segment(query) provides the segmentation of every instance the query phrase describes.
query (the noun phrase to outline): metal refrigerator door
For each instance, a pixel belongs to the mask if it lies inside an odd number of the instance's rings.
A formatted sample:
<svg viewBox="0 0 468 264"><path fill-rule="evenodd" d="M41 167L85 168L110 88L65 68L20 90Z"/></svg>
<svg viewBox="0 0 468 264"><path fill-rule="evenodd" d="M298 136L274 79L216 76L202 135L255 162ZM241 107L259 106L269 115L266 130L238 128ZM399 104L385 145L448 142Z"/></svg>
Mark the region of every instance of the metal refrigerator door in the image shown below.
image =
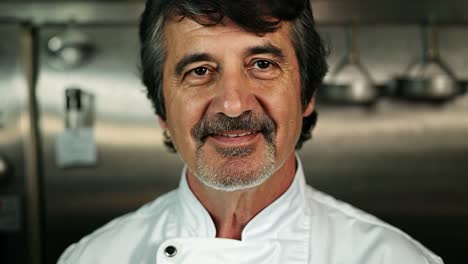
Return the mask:
<svg viewBox="0 0 468 264"><path fill-rule="evenodd" d="M138 32L136 26L73 26L73 37L69 36L70 27L49 26L39 30L39 70L37 88L37 94L40 116L40 129L42 150L45 221L45 243L46 263L54 263L66 247L113 218L136 208L163 193L177 186L182 164L176 155L167 153L162 140L162 133L139 78L138 63ZM57 162L58 157L57 146L58 138L70 131L70 127L85 127L95 142L96 156L95 162L84 163L73 166L59 166ZM75 97L69 105L67 113L66 91L73 89L88 98L81 97L81 108L86 109L84 117L77 124L70 126L70 110L76 102ZM64 52L63 47L71 49Z"/></svg>
<svg viewBox="0 0 468 264"><path fill-rule="evenodd" d="M28 197L26 193L27 176L25 151L28 132L28 118L27 97L28 90L26 77L21 62L21 50L20 29L19 25L0 25L0 72L0 262L5 264L26 263L29 256L27 249L27 232L25 216L27 216L25 204Z"/></svg>

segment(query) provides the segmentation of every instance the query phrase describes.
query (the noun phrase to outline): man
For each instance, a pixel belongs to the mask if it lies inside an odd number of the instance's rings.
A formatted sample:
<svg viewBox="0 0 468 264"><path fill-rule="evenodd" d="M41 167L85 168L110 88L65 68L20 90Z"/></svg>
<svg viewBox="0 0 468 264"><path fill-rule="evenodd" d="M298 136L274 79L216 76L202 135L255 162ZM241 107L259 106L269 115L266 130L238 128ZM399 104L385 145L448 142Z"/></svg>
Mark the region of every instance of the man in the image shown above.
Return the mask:
<svg viewBox="0 0 468 264"><path fill-rule="evenodd" d="M186 164L178 189L161 197L132 213L115 220L68 248L58 263L316 263L320 264L335 263L373 264L378 263L443 263L439 258L402 232L364 213L315 190L305 184L301 161L294 153L310 135L310 129L315 124L314 93L326 72L325 51L314 27L311 11L306 1L252 0L235 1L229 0L202 1L198 0L148 0L142 17L140 31L143 80L165 133L166 144L180 155Z"/></svg>

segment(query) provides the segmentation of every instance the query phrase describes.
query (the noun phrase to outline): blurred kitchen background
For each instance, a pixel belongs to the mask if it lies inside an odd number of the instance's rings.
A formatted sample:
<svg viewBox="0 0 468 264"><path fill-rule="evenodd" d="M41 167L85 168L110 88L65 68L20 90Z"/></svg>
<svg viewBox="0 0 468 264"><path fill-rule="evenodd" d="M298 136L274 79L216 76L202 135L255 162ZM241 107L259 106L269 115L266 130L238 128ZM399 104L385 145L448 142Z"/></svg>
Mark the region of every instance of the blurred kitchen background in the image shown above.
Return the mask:
<svg viewBox="0 0 468 264"><path fill-rule="evenodd" d="M53 264L66 247L113 218L132 210L177 186L182 163L177 155L168 153L162 143L162 132L139 79L137 26L143 6L142 0L110 0L104 1L0 0L0 263ZM318 96L319 121L312 140L300 151L309 184L359 207L404 230L442 257L446 263L468 263L468 104L466 81L468 77L468 1L444 0L393 0L315 0L312 5L319 29L331 52L329 58L330 72Z"/></svg>

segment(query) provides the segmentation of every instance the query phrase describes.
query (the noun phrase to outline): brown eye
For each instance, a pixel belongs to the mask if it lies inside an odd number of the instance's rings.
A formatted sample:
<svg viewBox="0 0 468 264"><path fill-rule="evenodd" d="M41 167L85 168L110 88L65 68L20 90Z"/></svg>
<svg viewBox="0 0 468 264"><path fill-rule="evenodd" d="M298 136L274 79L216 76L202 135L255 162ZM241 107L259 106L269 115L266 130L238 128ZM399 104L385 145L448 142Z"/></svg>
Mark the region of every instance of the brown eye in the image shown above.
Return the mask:
<svg viewBox="0 0 468 264"><path fill-rule="evenodd" d="M194 74L201 76L206 75L208 73L208 69L205 67L197 67L199 68L195 68L193 71Z"/></svg>
<svg viewBox="0 0 468 264"><path fill-rule="evenodd" d="M256 62L255 65L257 68L262 69L266 69L271 66L271 62L264 60L260 60Z"/></svg>
<svg viewBox="0 0 468 264"><path fill-rule="evenodd" d="M255 77L256 78L266 80L270 80L278 77L281 73L280 66L279 68L278 64L269 60L263 59L257 59L251 62L249 69L251 76Z"/></svg>
<svg viewBox="0 0 468 264"><path fill-rule="evenodd" d="M215 71L212 67L208 66L198 66L200 67L193 68L189 70L185 73L183 77L183 81L188 84L193 86L206 84L207 83L213 78L213 73L214 75Z"/></svg>

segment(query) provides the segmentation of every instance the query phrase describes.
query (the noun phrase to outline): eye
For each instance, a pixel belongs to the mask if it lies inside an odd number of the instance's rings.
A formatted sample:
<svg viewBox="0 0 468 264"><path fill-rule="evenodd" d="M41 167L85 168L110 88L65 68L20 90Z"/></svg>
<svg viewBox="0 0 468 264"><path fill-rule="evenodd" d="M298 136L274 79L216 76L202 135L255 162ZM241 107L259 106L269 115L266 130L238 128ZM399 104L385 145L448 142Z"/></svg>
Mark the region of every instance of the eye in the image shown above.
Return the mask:
<svg viewBox="0 0 468 264"><path fill-rule="evenodd" d="M266 69L270 67L272 63L266 60L259 60L254 63L254 68L262 69Z"/></svg>
<svg viewBox="0 0 468 264"><path fill-rule="evenodd" d="M206 66L201 66L188 70L183 76L183 81L188 84L191 85L202 85L207 83L211 80L212 80L214 73L215 70L210 67L211 66Z"/></svg>
<svg viewBox="0 0 468 264"><path fill-rule="evenodd" d="M249 71L251 75L252 76L259 79L265 80L269 80L274 79L280 76L281 72L281 68L278 65L278 64L269 60L263 59L257 59L259 60L255 60L250 64Z"/></svg>
<svg viewBox="0 0 468 264"><path fill-rule="evenodd" d="M190 73L192 73L196 75L201 76L205 75L210 72L209 71L206 67L198 67L194 69L189 72Z"/></svg>

